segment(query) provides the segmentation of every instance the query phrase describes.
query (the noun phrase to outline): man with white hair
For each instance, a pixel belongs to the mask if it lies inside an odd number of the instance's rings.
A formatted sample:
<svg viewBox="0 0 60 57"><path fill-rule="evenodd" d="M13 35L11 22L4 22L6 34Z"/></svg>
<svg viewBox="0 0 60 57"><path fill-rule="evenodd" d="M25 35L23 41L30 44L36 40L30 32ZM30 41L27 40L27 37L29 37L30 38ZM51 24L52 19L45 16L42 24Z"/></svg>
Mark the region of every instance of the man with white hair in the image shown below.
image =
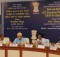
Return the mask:
<svg viewBox="0 0 60 57"><path fill-rule="evenodd" d="M25 38L22 37L22 33L20 32L17 33L17 38L15 39L13 43L16 44L20 45L24 45L26 42Z"/></svg>

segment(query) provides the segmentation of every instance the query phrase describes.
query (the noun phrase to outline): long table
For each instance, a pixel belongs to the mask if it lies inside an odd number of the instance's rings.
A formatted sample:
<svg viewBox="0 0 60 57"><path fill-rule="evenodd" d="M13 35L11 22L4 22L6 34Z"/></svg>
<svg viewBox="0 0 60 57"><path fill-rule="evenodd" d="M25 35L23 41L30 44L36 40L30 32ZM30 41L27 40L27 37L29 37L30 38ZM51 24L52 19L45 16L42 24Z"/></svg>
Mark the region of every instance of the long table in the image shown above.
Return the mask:
<svg viewBox="0 0 60 57"><path fill-rule="evenodd" d="M0 57L60 57L60 49L55 50L51 50L48 48L43 49L41 48L36 48L32 47L34 48L22 47L14 47L4 46L0 46Z"/></svg>

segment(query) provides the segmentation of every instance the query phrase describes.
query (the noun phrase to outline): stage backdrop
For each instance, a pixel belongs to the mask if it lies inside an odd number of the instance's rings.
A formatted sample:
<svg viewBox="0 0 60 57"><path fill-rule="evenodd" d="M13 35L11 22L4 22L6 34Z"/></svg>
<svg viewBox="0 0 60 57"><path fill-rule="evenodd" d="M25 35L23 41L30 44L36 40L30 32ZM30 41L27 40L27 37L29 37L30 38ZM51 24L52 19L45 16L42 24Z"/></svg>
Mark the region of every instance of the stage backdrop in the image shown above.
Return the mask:
<svg viewBox="0 0 60 57"><path fill-rule="evenodd" d="M12 42L16 37L17 32L22 32L23 36L24 37L28 37L30 40L31 42L31 30L37 30L39 32L44 33L44 37L50 39L51 42L55 42L59 41L60 35L60 2L56 1L58 2L48 2L42 1L44 2L39 1L31 2L33 1L29 2L5 2L4 5L4 32L5 36L9 37L11 40Z"/></svg>

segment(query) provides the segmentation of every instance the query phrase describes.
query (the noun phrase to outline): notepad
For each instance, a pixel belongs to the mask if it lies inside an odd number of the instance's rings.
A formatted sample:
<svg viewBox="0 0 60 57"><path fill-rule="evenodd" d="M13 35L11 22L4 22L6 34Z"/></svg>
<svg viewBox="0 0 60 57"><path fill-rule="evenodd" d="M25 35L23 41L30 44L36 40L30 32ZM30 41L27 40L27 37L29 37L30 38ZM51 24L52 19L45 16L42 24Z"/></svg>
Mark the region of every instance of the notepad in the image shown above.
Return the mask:
<svg viewBox="0 0 60 57"><path fill-rule="evenodd" d="M44 50L45 46L41 45L38 45L38 48L43 48Z"/></svg>

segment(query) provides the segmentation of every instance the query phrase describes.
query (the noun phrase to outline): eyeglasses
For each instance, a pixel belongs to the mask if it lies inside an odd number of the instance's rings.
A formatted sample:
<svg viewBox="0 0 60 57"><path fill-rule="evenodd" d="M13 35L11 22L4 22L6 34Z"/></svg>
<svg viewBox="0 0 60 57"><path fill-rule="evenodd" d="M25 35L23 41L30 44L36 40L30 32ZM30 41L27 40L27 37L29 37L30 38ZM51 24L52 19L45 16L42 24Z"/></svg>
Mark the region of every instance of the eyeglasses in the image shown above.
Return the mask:
<svg viewBox="0 0 60 57"><path fill-rule="evenodd" d="M21 36L16 36L19 37L23 37Z"/></svg>

